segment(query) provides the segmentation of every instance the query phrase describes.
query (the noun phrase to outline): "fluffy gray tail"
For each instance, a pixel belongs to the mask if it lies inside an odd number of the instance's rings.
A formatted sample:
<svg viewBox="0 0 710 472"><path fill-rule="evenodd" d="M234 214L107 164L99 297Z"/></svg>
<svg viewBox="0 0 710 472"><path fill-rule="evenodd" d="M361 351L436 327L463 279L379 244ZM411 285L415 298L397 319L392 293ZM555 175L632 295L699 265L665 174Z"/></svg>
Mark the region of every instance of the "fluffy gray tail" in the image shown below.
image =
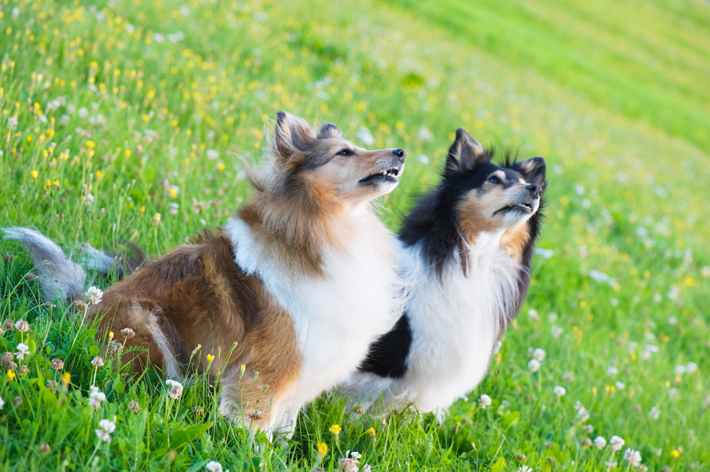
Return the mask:
<svg viewBox="0 0 710 472"><path fill-rule="evenodd" d="M69 259L59 246L36 230L19 227L2 228L5 234L3 238L20 241L26 246L35 265L42 294L45 300L50 301L63 297L69 304L83 295L86 279L86 274L83 268Z"/></svg>

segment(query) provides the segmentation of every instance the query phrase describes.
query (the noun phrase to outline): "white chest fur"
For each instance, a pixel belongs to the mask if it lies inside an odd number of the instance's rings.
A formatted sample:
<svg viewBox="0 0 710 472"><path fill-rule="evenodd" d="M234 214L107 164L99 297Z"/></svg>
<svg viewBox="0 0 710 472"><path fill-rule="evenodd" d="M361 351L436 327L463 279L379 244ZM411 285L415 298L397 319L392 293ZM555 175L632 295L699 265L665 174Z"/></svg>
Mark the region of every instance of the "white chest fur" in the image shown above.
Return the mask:
<svg viewBox="0 0 710 472"><path fill-rule="evenodd" d="M398 242L373 215L376 223L374 229L371 223L365 230L352 229L346 255L326 248L323 253L323 277L287 273L259 242L254 239L248 227L242 220L235 218L226 226L236 250L235 261L245 271L259 276L274 299L292 316L303 358L303 365L297 382L280 408L287 414L339 383L355 370L366 355L370 343L390 329L401 312L402 303L397 294L401 292L401 284L393 257L382 256L396 254Z"/></svg>
<svg viewBox="0 0 710 472"><path fill-rule="evenodd" d="M447 264L440 280L435 271L425 267L419 247L407 248L403 271L405 278L411 281L411 297L406 306L413 339L407 361L407 373L400 379L384 379L370 374L358 373L351 377L345 391L354 394L357 400L366 400L363 389L379 396L389 408L396 408L411 403L422 412L436 411L441 415L458 398L470 392L481 380L487 371L493 349L499 333L505 312L505 305L516 298L519 267L499 245L501 235L483 234L469 249L469 275L464 276L458 256Z"/></svg>

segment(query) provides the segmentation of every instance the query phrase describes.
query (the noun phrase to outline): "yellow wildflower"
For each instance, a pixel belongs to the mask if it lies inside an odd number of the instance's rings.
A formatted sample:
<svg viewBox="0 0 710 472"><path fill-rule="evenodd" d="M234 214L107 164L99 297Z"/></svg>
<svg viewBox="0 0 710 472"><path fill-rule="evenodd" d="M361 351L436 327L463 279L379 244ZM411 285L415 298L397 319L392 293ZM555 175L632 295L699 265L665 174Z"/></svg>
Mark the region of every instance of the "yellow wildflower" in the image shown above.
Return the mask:
<svg viewBox="0 0 710 472"><path fill-rule="evenodd" d="M323 457L328 454L328 450L327 445L323 442L319 442L316 447L318 455L321 457Z"/></svg>
<svg viewBox="0 0 710 472"><path fill-rule="evenodd" d="M330 432L337 438L342 430L340 426L337 424L333 424L329 429Z"/></svg>

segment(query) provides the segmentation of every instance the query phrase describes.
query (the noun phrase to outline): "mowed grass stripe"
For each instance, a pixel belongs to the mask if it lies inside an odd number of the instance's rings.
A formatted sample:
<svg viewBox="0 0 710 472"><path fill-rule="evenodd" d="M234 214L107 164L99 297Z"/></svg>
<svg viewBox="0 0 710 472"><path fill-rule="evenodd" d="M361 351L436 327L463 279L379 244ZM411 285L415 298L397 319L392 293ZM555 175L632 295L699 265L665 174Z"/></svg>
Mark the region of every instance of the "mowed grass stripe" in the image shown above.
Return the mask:
<svg viewBox="0 0 710 472"><path fill-rule="evenodd" d="M710 28L702 24L688 23L685 18L692 13L698 16L710 13L710 5L701 5L678 12L669 9L666 15L661 14L660 8L639 7L633 2L620 3L606 2L583 6L561 2L550 3L530 2L468 2L453 0L415 2L411 0L384 0L390 4L419 15L431 22L448 28L452 35L502 58L534 68L544 75L571 89L586 95L601 106L635 119L641 119L706 149L710 148L710 135L705 131L710 125L709 88L702 85L707 82L710 51Z"/></svg>

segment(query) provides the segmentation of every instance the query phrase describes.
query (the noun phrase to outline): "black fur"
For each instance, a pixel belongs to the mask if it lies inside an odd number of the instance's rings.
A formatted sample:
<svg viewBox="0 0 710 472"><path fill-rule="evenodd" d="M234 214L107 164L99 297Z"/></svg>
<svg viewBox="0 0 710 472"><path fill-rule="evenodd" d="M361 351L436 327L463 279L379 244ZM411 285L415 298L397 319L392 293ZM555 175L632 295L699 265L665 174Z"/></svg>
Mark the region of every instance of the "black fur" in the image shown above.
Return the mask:
<svg viewBox="0 0 710 472"><path fill-rule="evenodd" d="M370 350L367 357L359 367L359 371L372 373L381 377L398 378L403 377L406 372L406 361L412 340L412 334L408 319L405 312L398 321L393 329L389 332L382 336L370 346Z"/></svg>
<svg viewBox="0 0 710 472"><path fill-rule="evenodd" d="M480 187L493 172L501 170L515 182L520 177L545 189L546 185L544 160L540 157L518 162L516 158L507 153L498 165L493 163L494 152L492 148L485 150L463 130L459 129L454 143L450 148L441 183L431 192L422 197L404 221L399 237L406 247L421 245L424 261L441 278L444 268L458 253L462 271L467 275L469 258L465 256L466 244L454 211L460 201L470 191ZM402 377L406 371L406 361L412 341L412 334L406 312L392 330L370 346L368 357L359 370L384 377ZM535 242L539 234L543 215L544 200L541 195L539 210L526 221L529 232L529 238L523 250L518 286L518 297L506 306L504 325L515 318L526 296L530 280L529 275Z"/></svg>

